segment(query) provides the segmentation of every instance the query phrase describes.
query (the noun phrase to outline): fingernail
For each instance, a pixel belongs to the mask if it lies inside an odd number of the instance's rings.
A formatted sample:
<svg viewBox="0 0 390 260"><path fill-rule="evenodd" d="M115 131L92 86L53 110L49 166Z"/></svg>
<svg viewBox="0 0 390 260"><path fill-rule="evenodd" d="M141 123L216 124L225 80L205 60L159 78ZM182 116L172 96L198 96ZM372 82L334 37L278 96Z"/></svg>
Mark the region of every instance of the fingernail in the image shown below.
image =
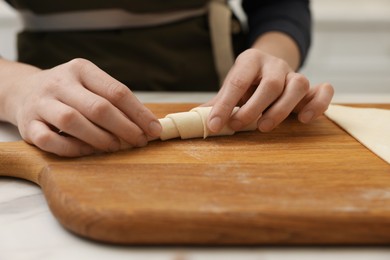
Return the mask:
<svg viewBox="0 0 390 260"><path fill-rule="evenodd" d="M232 130L236 131L241 129L243 124L242 123L241 121L236 119L237 120L232 120L229 125Z"/></svg>
<svg viewBox="0 0 390 260"><path fill-rule="evenodd" d="M148 142L146 136L144 135L140 135L142 136L138 137L136 145L138 147L142 147L146 146Z"/></svg>
<svg viewBox="0 0 390 260"><path fill-rule="evenodd" d="M267 132L272 130L274 127L274 121L271 119L264 119L266 120L262 120L259 124L259 130L263 132Z"/></svg>
<svg viewBox="0 0 390 260"><path fill-rule="evenodd" d="M302 123L306 123L310 122L313 118L314 116L314 112L311 110L309 110L305 112L301 115L300 120Z"/></svg>
<svg viewBox="0 0 390 260"><path fill-rule="evenodd" d="M221 127L222 121L220 117L216 117L212 118L209 122L209 125L208 126L210 131L214 132L215 133L219 132Z"/></svg>
<svg viewBox="0 0 390 260"><path fill-rule="evenodd" d="M155 137L159 136L162 130L162 129L161 125L157 122L156 121L152 121L149 125L149 133L153 136L157 136Z"/></svg>

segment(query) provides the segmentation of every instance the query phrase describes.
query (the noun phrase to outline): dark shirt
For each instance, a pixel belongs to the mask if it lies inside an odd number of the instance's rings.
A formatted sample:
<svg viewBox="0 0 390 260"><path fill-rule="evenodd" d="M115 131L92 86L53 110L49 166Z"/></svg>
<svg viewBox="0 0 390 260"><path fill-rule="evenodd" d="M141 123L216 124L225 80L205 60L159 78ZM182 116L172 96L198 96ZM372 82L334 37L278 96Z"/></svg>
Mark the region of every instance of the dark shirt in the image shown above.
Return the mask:
<svg viewBox="0 0 390 260"><path fill-rule="evenodd" d="M50 68L75 58L84 58L89 59L111 75L135 90L147 90L200 91L217 90L219 86L211 51L207 17L200 17L166 26L160 26L155 28L137 29L131 29L79 31L62 31L44 32L24 31L18 34L18 60L42 68ZM297 44L301 54L301 66L307 55L310 46L311 26L311 19L308 0L243 0L243 8L247 15L249 28L248 34L233 37L237 54L244 49L249 47L262 34L271 31L277 31L287 33ZM156 11L151 6L161 6L161 0L130 0L124 1L120 0L102 1L94 0L53 2L52 0L31 1L25 0L5 0L17 9L31 11L37 14L47 14L95 9L123 8L132 12L149 12ZM204 5L209 0L165 0L162 9L176 10L196 8Z"/></svg>
<svg viewBox="0 0 390 260"><path fill-rule="evenodd" d="M301 66L306 57L311 43L311 16L309 6L309 0L243 0L243 7L248 17L249 31L249 40L250 44L256 40L258 36L266 32L273 31L279 31L287 34L295 40L298 45L301 55Z"/></svg>
<svg viewBox="0 0 390 260"><path fill-rule="evenodd" d="M268 31L280 31L285 33L292 37L298 44L301 53L302 63L305 58L310 47L311 25L311 18L309 6L309 0L242 0L244 10L248 17L250 32L249 40L250 44L260 35ZM16 8L31 9L35 12L41 12L45 13L51 11L52 1L43 0L35 7L30 1L20 0L5 0ZM92 5L87 1L77 2L77 8L85 9L93 5L97 5L96 8L106 8L111 5L119 5L122 1L102 1L104 2L94 1ZM204 4L207 0L193 1L185 0L187 1L180 1L182 6L178 6L178 8L189 8ZM146 8L150 9L154 5L158 6L161 0L149 0L144 2L145 8L142 4L137 11L141 11ZM72 10L74 6L71 1L66 1L62 3L56 3L57 8L66 11ZM169 9L169 3L178 4L173 1L165 1L164 3Z"/></svg>

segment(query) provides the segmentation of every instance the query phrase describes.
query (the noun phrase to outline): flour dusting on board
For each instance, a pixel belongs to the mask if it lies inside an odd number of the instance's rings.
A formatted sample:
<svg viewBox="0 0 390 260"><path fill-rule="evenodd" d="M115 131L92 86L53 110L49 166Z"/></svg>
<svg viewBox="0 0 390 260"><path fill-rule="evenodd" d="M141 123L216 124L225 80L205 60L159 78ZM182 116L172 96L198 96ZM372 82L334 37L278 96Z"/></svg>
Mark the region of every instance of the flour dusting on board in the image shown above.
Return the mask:
<svg viewBox="0 0 390 260"><path fill-rule="evenodd" d="M195 145L189 147L185 150L183 152L193 158L199 160L204 160L204 151Z"/></svg>
<svg viewBox="0 0 390 260"><path fill-rule="evenodd" d="M361 197L368 200L390 200L390 189L374 189L372 190L367 190L363 191Z"/></svg>
<svg viewBox="0 0 390 260"><path fill-rule="evenodd" d="M335 208L332 210L336 211L348 213L360 212L364 212L366 210L358 207L356 207L349 205L348 206L344 206Z"/></svg>

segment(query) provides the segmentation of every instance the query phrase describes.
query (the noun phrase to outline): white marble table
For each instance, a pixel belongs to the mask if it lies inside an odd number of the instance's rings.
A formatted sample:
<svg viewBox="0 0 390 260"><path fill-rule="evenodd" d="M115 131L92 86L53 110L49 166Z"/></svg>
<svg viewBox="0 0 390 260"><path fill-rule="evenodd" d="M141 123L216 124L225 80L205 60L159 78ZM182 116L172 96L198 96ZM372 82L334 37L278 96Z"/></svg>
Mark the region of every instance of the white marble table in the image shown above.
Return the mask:
<svg viewBox="0 0 390 260"><path fill-rule="evenodd" d="M351 259L356 260L390 260L390 247L236 247L232 248L220 247L144 247L116 246L97 243L77 237L66 230L58 223L49 210L40 188L36 185L27 181L12 178L0 177L0 260L43 259L107 259L114 260L118 259L195 260L230 260L234 259L241 260L276 260L280 259L295 260ZM152 94L138 93L138 97L144 102L200 102L207 101L212 94L167 94L156 93ZM374 96L361 96L335 97L334 102L390 103L390 94ZM8 124L0 123L0 141L3 142L21 139L16 128Z"/></svg>

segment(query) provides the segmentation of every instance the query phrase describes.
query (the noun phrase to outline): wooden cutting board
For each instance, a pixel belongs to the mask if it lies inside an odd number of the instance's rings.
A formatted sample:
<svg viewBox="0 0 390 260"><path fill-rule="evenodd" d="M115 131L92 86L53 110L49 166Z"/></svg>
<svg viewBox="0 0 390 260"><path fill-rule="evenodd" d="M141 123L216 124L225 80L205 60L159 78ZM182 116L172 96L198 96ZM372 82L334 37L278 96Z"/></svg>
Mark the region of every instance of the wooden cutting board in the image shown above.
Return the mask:
<svg viewBox="0 0 390 260"><path fill-rule="evenodd" d="M100 241L123 244L134 244L255 245L275 244L279 245L346 244L390 244L390 166L325 117L309 125L301 124L292 116L271 133L247 132L225 137L214 137L207 139L156 141L150 143L147 147L110 154L92 156L75 159L66 159L47 154L23 142L0 143L0 174L30 180L41 186L53 214L64 227L81 236ZM190 110L195 104L150 104L150 108L160 117L168 113Z"/></svg>

